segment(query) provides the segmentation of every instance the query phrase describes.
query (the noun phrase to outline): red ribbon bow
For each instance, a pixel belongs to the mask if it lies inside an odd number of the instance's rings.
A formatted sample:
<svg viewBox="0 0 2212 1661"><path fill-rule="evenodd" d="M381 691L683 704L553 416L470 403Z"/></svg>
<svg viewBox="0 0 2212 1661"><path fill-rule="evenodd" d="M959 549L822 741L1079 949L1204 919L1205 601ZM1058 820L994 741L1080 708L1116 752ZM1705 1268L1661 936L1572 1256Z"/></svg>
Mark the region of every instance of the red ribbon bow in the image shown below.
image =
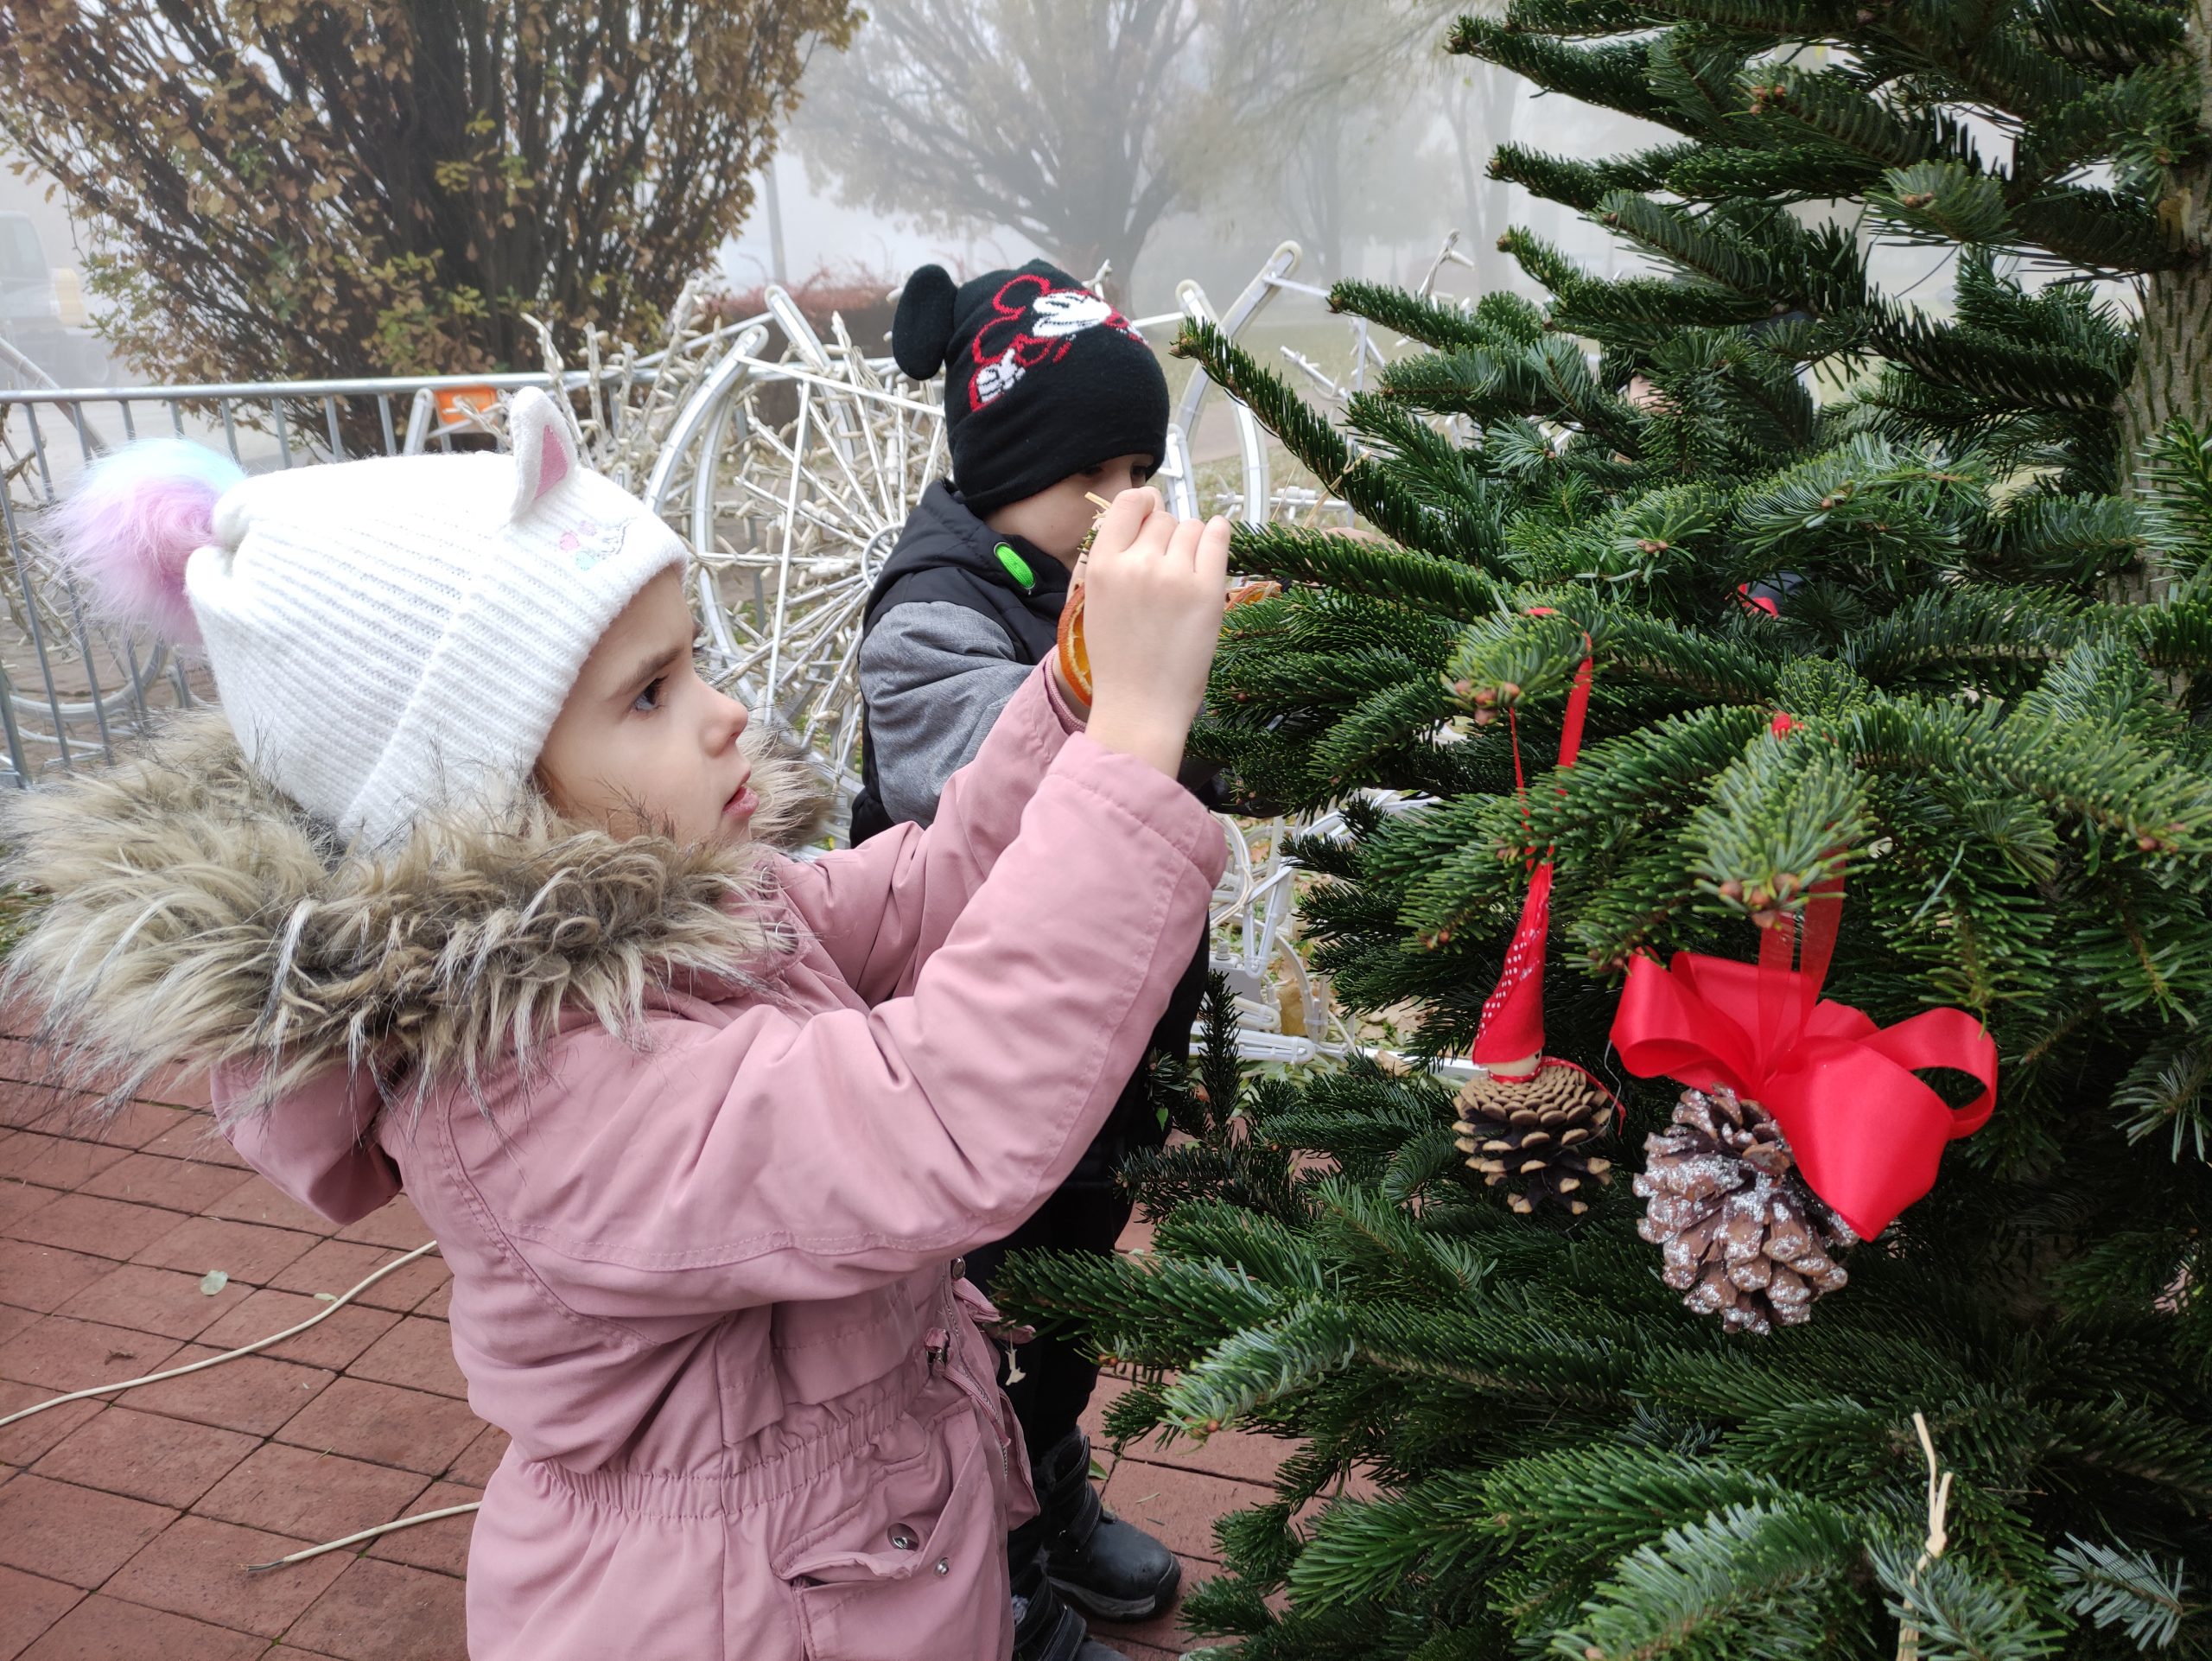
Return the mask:
<svg viewBox="0 0 2212 1661"><path fill-rule="evenodd" d="M1640 1077L1669 1076L1698 1089L1722 1085L1764 1106L1777 1123L1808 1186L1864 1239L1871 1239L1933 1186L1944 1144L1980 1129L1994 1108L1997 1047L1981 1022L1958 1009L1931 1009L1884 1029L1859 1010L1820 997L1840 904L1840 877L1808 899L1804 964L1791 969L1795 930L1788 918L1765 932L1758 964L1682 951L1664 966L1646 955L1633 959L1611 1034L1625 1067ZM1979 1079L1985 1088L1973 1102L1955 1111L1914 1072L1932 1066L1957 1069Z"/></svg>

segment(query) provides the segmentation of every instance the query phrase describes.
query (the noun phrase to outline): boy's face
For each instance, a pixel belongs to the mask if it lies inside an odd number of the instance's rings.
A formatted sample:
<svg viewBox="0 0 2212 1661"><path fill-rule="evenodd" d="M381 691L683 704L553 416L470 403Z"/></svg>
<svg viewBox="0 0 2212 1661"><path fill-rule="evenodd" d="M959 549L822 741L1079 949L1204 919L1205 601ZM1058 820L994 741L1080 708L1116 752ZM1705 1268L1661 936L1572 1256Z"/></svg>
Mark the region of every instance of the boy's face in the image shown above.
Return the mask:
<svg viewBox="0 0 2212 1661"><path fill-rule="evenodd" d="M1099 510L1088 498L1092 494L1110 502L1122 492L1145 484L1155 471L1156 459L1147 454L1122 455L1075 474L1040 493L1004 506L984 516L984 523L999 534L1020 536L1071 569L1082 542Z"/></svg>
<svg viewBox="0 0 2212 1661"><path fill-rule="evenodd" d="M601 636L573 687L541 753L536 771L540 783L561 811L623 837L664 831L683 843L741 842L757 803L748 784L752 767L738 745L750 717L745 706L712 689L696 672L693 654L695 627L677 571L665 570L651 581Z"/></svg>

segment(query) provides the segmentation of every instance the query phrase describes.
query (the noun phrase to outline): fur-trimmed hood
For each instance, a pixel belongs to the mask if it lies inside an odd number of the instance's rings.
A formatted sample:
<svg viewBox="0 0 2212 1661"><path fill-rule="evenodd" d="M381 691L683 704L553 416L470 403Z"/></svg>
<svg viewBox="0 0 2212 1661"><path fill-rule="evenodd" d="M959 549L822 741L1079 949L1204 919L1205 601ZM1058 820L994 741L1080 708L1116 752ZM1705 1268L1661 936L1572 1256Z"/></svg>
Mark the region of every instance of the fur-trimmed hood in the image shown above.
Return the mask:
<svg viewBox="0 0 2212 1661"><path fill-rule="evenodd" d="M44 907L9 964L9 990L40 1008L42 1036L73 1083L95 1079L119 1104L158 1070L236 1068L260 1081L244 1105L264 1104L333 1065L370 1069L387 1090L477 1079L506 1061L528 1067L565 1009L583 1009L610 1032L632 1034L655 991L701 977L766 989L790 944L774 894L774 848L795 845L818 826L823 795L803 761L765 751L754 754L754 841L736 850L682 845L658 837L624 840L559 818L533 798L498 824L457 815L424 823L402 850L380 856L348 852L249 767L227 723L213 712L181 718L116 766L74 774L0 805L1 876L44 896Z"/></svg>

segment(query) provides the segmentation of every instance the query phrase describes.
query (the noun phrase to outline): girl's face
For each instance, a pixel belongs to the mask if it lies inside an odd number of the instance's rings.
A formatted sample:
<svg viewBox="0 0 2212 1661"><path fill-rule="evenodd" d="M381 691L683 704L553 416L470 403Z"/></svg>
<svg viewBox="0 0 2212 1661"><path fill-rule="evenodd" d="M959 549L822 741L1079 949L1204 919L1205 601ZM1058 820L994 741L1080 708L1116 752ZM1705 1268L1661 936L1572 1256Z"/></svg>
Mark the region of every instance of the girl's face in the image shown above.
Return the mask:
<svg viewBox="0 0 2212 1661"><path fill-rule="evenodd" d="M695 628L677 572L668 570L652 580L607 630L590 655L549 735L536 768L540 784L560 811L624 837L664 832L683 843L742 841L757 802L749 786L751 767L737 743L750 718L745 706L708 686L693 666Z"/></svg>

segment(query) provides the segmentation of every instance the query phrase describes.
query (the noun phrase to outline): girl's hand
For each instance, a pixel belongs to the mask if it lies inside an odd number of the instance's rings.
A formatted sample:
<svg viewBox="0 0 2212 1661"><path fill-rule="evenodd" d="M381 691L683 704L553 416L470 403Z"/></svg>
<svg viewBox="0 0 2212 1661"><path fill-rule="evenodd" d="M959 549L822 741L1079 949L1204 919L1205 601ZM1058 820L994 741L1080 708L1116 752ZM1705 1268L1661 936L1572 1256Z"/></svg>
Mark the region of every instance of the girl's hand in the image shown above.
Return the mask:
<svg viewBox="0 0 2212 1661"><path fill-rule="evenodd" d="M1171 776L1178 771L1189 728L1201 706L1225 608L1230 528L1226 519L1179 521L1164 508L1158 491L1140 487L1122 493L1103 517L1080 576L1085 588L1084 623L1093 690L1088 732L1098 743L1139 757Z"/></svg>

